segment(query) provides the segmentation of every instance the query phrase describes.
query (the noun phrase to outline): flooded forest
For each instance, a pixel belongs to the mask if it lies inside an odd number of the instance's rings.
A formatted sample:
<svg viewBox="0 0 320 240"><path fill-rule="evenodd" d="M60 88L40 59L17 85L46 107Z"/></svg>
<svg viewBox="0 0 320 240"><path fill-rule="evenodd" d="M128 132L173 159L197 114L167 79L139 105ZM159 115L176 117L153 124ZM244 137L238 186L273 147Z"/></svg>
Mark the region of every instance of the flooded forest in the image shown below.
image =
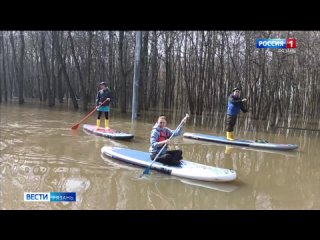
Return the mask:
<svg viewBox="0 0 320 240"><path fill-rule="evenodd" d="M157 109L176 112L187 112L195 116L219 116L225 113L228 96L234 87L239 87L242 91L241 95L248 99L247 104L249 111L246 117L255 120L264 120L271 126L291 127L293 118L298 123L295 127L305 128L308 121L308 127L317 131L320 127L320 83L319 79L320 51L320 31L143 31L141 45L141 67L139 89L138 109L140 113ZM112 107L124 113L131 111L132 103L136 32L132 31L0 31L0 102L14 101L23 105L26 101L39 102L53 108L61 104L69 103L74 110L87 111L94 105L99 82L105 81L113 94ZM277 49L256 48L256 38L296 38L297 46L294 52L282 52Z"/></svg>

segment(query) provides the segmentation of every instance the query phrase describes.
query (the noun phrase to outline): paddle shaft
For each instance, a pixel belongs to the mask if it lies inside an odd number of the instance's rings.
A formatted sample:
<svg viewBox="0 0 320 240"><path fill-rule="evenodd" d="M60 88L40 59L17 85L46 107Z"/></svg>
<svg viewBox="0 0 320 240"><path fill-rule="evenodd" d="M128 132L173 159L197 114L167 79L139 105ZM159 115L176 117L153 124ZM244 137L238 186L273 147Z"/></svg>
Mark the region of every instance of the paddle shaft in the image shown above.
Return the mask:
<svg viewBox="0 0 320 240"><path fill-rule="evenodd" d="M72 126L72 129L77 129L82 122L83 122L88 118L101 106L106 102L107 102L108 99L107 99L105 100L104 100L101 104L97 106L84 118L78 123L76 125Z"/></svg>

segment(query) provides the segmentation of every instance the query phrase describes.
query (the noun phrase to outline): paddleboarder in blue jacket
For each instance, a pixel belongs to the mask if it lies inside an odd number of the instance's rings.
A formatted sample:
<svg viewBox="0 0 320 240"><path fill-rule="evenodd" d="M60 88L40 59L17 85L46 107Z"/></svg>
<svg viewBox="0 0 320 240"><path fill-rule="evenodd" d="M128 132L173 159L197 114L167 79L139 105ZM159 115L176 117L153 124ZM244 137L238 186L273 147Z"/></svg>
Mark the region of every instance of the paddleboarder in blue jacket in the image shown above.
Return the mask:
<svg viewBox="0 0 320 240"><path fill-rule="evenodd" d="M233 87L233 91L228 98L227 118L227 129L226 136L227 134L227 139L231 141L235 140L234 137L233 133L234 125L236 124L237 116L240 112L240 108L245 114L247 111L248 110L244 107L243 102L247 101L247 99L242 99L240 96L240 88L236 88L238 87L234 88Z"/></svg>

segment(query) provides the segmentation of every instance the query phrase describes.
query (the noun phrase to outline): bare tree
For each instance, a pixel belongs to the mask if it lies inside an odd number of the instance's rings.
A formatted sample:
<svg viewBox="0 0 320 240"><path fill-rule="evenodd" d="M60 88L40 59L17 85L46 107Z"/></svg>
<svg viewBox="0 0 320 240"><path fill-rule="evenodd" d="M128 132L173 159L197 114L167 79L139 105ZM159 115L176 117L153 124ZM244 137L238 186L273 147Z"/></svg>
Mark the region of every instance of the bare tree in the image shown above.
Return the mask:
<svg viewBox="0 0 320 240"><path fill-rule="evenodd" d="M119 42L118 47L119 51L118 55L119 67L119 72L120 90L119 88L120 94L120 104L121 112L126 112L127 98L127 82L128 74L132 71L133 65L129 66L127 66L127 59L126 55L128 54L127 49L127 45L125 36L124 31L120 31L119 34Z"/></svg>
<svg viewBox="0 0 320 240"><path fill-rule="evenodd" d="M148 59L148 48L149 36L149 32L144 30L143 35L142 45L141 58L141 77L139 86L140 90L141 93L146 93L148 88L148 72L149 68ZM139 94L139 97L138 112L140 112L140 110L147 110L148 106L148 96L147 94Z"/></svg>
<svg viewBox="0 0 320 240"><path fill-rule="evenodd" d="M1 32L0 35L1 44L0 53L2 57L2 73L3 73L2 77L0 76L0 104L2 101L2 82L1 84L2 80L1 79L3 79L4 83L4 91L6 95L6 84L5 67L5 59L4 54L5 56L4 49L4 32Z"/></svg>
<svg viewBox="0 0 320 240"><path fill-rule="evenodd" d="M45 32L42 31L41 34L41 43L40 52L42 67L44 73L43 76L45 76L46 81L46 88L47 92L46 96L48 96L48 106L50 107L54 106L54 100L52 95L53 95L51 87L51 78L53 78L53 75L50 76L48 65L47 57L45 51L46 46L45 45L46 42L45 37Z"/></svg>
<svg viewBox="0 0 320 240"><path fill-rule="evenodd" d="M74 90L70 82L69 76L67 72L66 65L64 58L62 57L61 50L61 46L59 40L58 35L56 35L55 38L56 53L57 53L58 60L62 68L62 71L64 75L65 80L67 84L69 91L74 107L74 109L78 109L79 108L76 97L74 91Z"/></svg>

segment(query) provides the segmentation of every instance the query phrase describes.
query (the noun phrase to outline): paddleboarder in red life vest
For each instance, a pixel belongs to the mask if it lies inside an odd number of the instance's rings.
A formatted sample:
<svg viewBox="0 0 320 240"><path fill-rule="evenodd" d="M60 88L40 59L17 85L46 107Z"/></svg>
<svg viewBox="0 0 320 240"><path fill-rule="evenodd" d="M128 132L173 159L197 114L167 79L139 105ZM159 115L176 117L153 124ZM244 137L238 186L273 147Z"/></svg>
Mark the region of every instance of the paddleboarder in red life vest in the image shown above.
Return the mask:
<svg viewBox="0 0 320 240"><path fill-rule="evenodd" d="M100 84L101 89L98 91L96 99L96 106L98 106L102 103L107 99L107 101L101 106L96 110L98 110L97 125L97 129L101 128L100 127L100 118L103 111L105 114L105 127L108 131L110 129L109 126L109 116L110 106L110 102L112 95L110 90L105 82L100 82L99 86Z"/></svg>
<svg viewBox="0 0 320 240"><path fill-rule="evenodd" d="M236 124L237 116L240 112L240 108L245 114L247 111L247 110L244 106L243 102L247 101L247 99L242 99L240 96L240 88L236 88L238 87L234 88L233 87L233 91L228 98L227 118L227 133L226 131L227 140L233 141L234 140L235 140L233 133L234 125Z"/></svg>
<svg viewBox="0 0 320 240"><path fill-rule="evenodd" d="M186 118L184 121L180 129L179 129L175 132L172 130L166 127L167 122L165 116L160 116L157 122L154 126L151 132L150 142L151 144L149 150L151 159L154 160L156 156L165 144L169 144L169 139L173 133L175 134L171 137L173 137L181 135L182 131L182 129L186 121ZM166 165L175 166L180 166L180 161L183 157L182 156L182 151L180 150L167 150L167 145L161 152L156 161L162 163Z"/></svg>

